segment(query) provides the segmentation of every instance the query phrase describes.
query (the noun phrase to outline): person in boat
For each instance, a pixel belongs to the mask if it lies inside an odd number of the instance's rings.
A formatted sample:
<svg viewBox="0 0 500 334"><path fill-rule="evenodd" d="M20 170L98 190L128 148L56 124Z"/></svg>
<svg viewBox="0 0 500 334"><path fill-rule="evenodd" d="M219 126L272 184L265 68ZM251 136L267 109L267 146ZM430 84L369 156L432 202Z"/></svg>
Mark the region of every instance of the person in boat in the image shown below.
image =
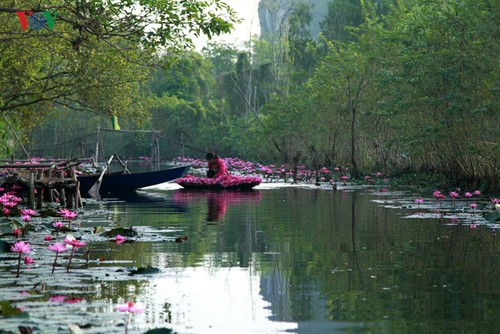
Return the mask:
<svg viewBox="0 0 500 334"><path fill-rule="evenodd" d="M227 169L223 160L214 153L207 153L206 155L206 159L208 163L207 177L210 178L216 178L225 175L229 175L229 173Z"/></svg>

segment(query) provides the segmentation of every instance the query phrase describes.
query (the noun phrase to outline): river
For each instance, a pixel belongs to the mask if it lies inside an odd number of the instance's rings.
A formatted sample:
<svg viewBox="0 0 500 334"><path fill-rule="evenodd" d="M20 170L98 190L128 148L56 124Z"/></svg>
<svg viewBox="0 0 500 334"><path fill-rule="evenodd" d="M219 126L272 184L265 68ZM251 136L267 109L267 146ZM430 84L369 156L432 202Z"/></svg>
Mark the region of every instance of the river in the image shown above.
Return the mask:
<svg viewBox="0 0 500 334"><path fill-rule="evenodd" d="M10 289L5 296L32 315L22 322L37 329L40 333L66 333L62 323L76 323L86 333L123 333L125 315L115 312L114 305L134 300L146 312L132 315L128 324L128 333L143 333L152 328L166 328L177 333L408 333L495 333L500 322L499 253L497 230L470 220L474 213L464 217L414 204L412 193L402 191L383 193L374 189L340 190L268 185L251 192L196 192L170 187L165 189L138 192L132 196L109 198L102 202L88 204L78 231L88 245L88 259L81 251L69 275L59 268L58 280L64 279L67 283L51 283L50 278L43 280L47 286L41 296L11 297L17 291L3 273L0 283ZM122 244L116 244L90 231L120 227L133 228L138 234ZM48 295L81 296L83 301L73 304L55 304L47 301ZM33 268L22 285L35 284L42 269ZM16 319L1 319L0 329L13 329Z"/></svg>

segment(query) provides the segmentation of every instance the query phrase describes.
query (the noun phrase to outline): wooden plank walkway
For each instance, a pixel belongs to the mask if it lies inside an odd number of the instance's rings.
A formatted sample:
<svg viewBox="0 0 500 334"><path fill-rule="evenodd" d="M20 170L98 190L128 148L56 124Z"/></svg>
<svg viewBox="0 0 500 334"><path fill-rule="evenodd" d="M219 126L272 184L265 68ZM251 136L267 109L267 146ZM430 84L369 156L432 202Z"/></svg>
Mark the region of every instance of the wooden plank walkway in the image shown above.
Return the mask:
<svg viewBox="0 0 500 334"><path fill-rule="evenodd" d="M82 206L82 201L79 189L79 182L76 176L76 167L82 161L72 160L68 161L60 160L56 160L51 162L37 163L26 163L23 161L16 161L12 163L6 163L0 164L0 174L3 174L3 181L0 182L4 192L15 191L17 196L21 197L28 207L34 209L41 209L45 203L59 202L62 207L71 208L78 208Z"/></svg>

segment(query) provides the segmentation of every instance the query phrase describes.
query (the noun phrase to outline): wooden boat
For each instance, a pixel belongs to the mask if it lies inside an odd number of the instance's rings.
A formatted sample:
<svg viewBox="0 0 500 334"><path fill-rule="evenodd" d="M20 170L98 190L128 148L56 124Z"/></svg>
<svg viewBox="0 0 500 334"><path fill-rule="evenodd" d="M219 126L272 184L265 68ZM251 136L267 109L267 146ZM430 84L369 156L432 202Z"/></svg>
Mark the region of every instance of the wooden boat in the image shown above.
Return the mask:
<svg viewBox="0 0 500 334"><path fill-rule="evenodd" d="M186 165L152 172L134 173L126 174L121 172L117 173L104 174L101 182L100 183L99 192L118 192L133 191L137 189L175 180L183 177L188 171L191 165ZM93 174L91 175L81 175L77 177L80 182L80 190L82 194L86 194L99 180L100 174Z"/></svg>
<svg viewBox="0 0 500 334"><path fill-rule="evenodd" d="M259 177L243 176L224 175L215 179L212 179L203 177L187 176L176 181L176 183L186 189L195 190L234 190L247 191L260 184L261 180Z"/></svg>

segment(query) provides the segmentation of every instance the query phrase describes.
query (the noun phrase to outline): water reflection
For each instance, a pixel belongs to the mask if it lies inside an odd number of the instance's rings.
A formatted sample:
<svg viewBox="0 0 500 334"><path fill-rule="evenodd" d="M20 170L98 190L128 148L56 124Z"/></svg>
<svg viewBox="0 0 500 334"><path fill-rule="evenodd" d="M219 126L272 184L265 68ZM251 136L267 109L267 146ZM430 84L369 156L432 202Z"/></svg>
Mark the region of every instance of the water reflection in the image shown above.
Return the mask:
<svg viewBox="0 0 500 334"><path fill-rule="evenodd" d="M103 313L112 312L112 304L133 300L146 306L146 313L135 316L131 327L135 333L144 333L147 328L169 327L180 333L263 333L399 333L496 332L500 313L498 278L500 274L498 236L486 229L444 224L438 219L406 219L409 209L394 210L373 204L371 193L360 191L347 192L290 188L255 191L250 193L173 190L151 194L141 194L132 202L110 202L109 209L117 208L112 224L138 227L140 241L118 245L108 241L92 242L91 260L102 257L108 261L91 262L91 269L80 269L89 276L90 289L95 287L95 296L89 295L87 305L101 307ZM160 274L128 276L129 267L148 267L159 268ZM188 235L190 240L180 243L172 242L176 235ZM215 219L223 224L207 224L208 219ZM115 333L124 329L113 322Z"/></svg>
<svg viewBox="0 0 500 334"><path fill-rule="evenodd" d="M262 195L260 191L250 191L244 192L224 190L222 191L201 191L180 189L172 193L172 197L173 201L187 205L194 202L206 201L207 205L206 223L215 223L223 221L229 206L244 203L248 204L251 203L258 203L261 201Z"/></svg>

